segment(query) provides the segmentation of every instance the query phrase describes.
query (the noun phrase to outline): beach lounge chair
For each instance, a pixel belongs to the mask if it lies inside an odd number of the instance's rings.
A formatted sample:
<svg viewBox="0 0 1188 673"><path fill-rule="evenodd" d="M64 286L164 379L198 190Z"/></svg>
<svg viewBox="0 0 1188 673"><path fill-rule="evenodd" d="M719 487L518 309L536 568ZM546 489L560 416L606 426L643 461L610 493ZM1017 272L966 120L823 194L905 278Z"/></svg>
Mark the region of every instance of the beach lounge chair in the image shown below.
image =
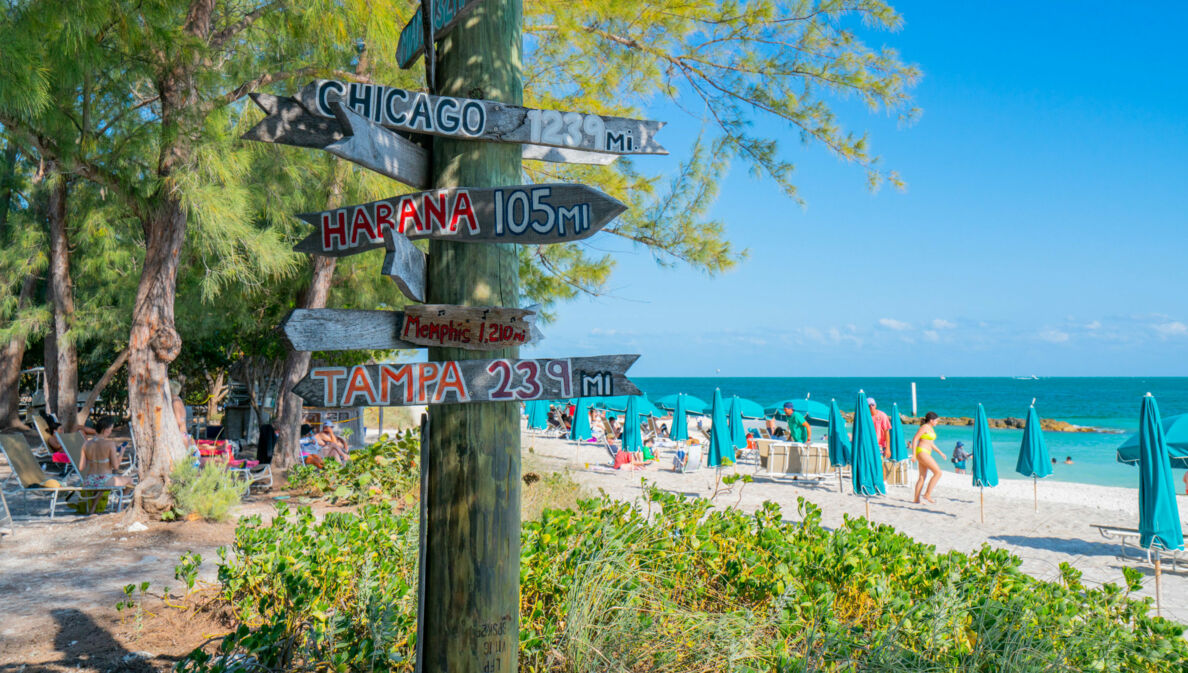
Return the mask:
<svg viewBox="0 0 1188 673"><path fill-rule="evenodd" d="M0 434L0 448L17 478L22 495L27 498L30 493L50 495L50 519L55 517L59 494L77 495L81 498L96 497L105 491L114 496L117 511L122 510L123 498L123 489L116 487L44 486L51 479L39 466L23 435Z"/></svg>
<svg viewBox="0 0 1188 673"><path fill-rule="evenodd" d="M682 473L696 472L703 467L703 444L699 443L693 444L682 443L677 450L686 452L686 458L682 465L676 471Z"/></svg>
<svg viewBox="0 0 1188 673"><path fill-rule="evenodd" d="M1148 562L1152 561L1152 549L1145 549L1139 546L1140 534L1139 529L1101 524L1090 524L1097 529L1103 538L1119 541L1120 547L1120 557L1129 558L1127 552L1128 546L1132 545L1136 551L1144 553ZM1155 552L1167 557L1171 560L1173 571L1177 569L1177 562L1185 560L1185 556L1178 552L1169 550L1155 549Z"/></svg>
<svg viewBox="0 0 1188 673"><path fill-rule="evenodd" d="M0 537L1 539L4 535L13 535L13 520L5 498L2 492L0 492Z"/></svg>
<svg viewBox="0 0 1188 673"><path fill-rule="evenodd" d="M76 477L81 481L81 470L80 466L82 461L83 447L86 441L81 432L66 433L60 432L55 433L55 434L69 460L69 468L63 476L64 480Z"/></svg>

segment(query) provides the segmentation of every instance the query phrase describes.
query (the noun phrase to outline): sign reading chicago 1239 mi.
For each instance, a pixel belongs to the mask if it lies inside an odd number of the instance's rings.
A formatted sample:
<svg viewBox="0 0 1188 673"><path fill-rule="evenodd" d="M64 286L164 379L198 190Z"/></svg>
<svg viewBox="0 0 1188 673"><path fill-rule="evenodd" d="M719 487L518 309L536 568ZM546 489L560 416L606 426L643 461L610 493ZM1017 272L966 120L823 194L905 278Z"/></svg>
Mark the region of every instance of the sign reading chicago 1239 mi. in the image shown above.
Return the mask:
<svg viewBox="0 0 1188 673"><path fill-rule="evenodd" d="M381 85L316 79L296 94L302 105L315 115L330 116L334 114L331 103L336 95L341 97L345 106L373 122L396 130L481 141L529 144L615 154L665 154L669 153L654 139L664 122L595 115L565 111L530 109L492 101L434 95Z"/></svg>
<svg viewBox="0 0 1188 673"><path fill-rule="evenodd" d="M349 367L314 367L293 389L308 405L320 407L391 406L511 401L547 400L583 396L639 395L639 390L626 376L626 371L640 356L632 354L586 357L516 360L504 359L368 365Z"/></svg>

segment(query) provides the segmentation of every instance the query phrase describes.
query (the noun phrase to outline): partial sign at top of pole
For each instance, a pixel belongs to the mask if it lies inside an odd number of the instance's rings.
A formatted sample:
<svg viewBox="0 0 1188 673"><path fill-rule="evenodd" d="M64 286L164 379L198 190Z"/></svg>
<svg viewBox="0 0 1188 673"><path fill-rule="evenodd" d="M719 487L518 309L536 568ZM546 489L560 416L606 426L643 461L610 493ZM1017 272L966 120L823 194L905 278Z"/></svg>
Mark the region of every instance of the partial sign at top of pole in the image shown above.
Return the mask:
<svg viewBox="0 0 1188 673"><path fill-rule="evenodd" d="M345 105L360 115L386 127L402 131L489 142L522 143L622 155L639 154L669 154L654 138L665 122L605 116L566 111L531 109L492 101L433 95L380 85L332 80L316 80L305 86L296 97L306 109L317 115L333 116L330 102L335 94L341 97Z"/></svg>
<svg viewBox="0 0 1188 673"><path fill-rule="evenodd" d="M429 0L432 4L431 20L433 25L433 40L440 40L453 29L462 18L474 8L482 0ZM425 32L423 28L423 8L419 7L410 21L401 31L396 53L399 66L403 69L409 68L425 52Z"/></svg>

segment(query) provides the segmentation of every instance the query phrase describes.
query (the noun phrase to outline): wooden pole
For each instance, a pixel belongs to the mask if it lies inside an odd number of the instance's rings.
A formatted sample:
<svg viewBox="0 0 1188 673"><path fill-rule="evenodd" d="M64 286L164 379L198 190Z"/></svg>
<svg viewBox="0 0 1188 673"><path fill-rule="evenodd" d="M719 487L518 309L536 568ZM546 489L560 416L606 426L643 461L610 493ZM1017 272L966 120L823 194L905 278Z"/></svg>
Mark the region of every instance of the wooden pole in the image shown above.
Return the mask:
<svg viewBox="0 0 1188 673"><path fill-rule="evenodd" d="M1037 478L1033 475L1033 490L1034 506L1034 510L1037 514L1038 510L1038 488L1037 484L1038 482Z"/></svg>
<svg viewBox="0 0 1188 673"><path fill-rule="evenodd" d="M517 402L433 406L429 420L425 596L420 633L424 634L419 670L425 673L513 673L518 670L521 460ZM437 45L436 84L442 95L471 97L519 105L522 101L521 64L522 0L486 0ZM432 240L429 247L427 292L429 303L518 307L518 256L514 245ZM433 138L433 171L435 187L493 187L519 184L522 178L520 145ZM428 360L437 361L500 357L516 358L518 348L484 352L452 348L430 348Z"/></svg>
<svg viewBox="0 0 1188 673"><path fill-rule="evenodd" d="M980 510L980 520L984 525L984 487L979 487L980 492L979 496Z"/></svg>
<svg viewBox="0 0 1188 673"><path fill-rule="evenodd" d="M865 517L869 522L870 517L869 500L869 496L865 496Z"/></svg>
<svg viewBox="0 0 1188 673"><path fill-rule="evenodd" d="M842 473L842 466L839 465L837 468L839 483L839 493L844 493L844 487Z"/></svg>
<svg viewBox="0 0 1188 673"><path fill-rule="evenodd" d="M1155 587L1157 611L1156 612L1157 616L1162 616L1161 611L1161 556L1158 550L1156 550L1155 565Z"/></svg>

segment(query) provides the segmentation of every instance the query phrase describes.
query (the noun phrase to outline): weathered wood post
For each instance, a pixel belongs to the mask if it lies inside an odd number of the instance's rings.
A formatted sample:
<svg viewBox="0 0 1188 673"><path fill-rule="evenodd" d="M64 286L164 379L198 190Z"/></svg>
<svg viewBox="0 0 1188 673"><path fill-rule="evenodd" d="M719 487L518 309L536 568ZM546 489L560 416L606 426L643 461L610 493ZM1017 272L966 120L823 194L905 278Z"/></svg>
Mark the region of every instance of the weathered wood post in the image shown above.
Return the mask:
<svg viewBox="0 0 1188 673"><path fill-rule="evenodd" d="M423 673L514 673L517 669L520 536L520 447L518 402L435 405L429 419L427 511L424 604L421 627ZM493 100L518 105L522 102L521 63L522 0L485 0L438 45L437 94ZM432 240L428 260L428 302L437 304L519 306L517 249L514 245ZM521 180L521 147L516 144L470 142L439 137L433 140L434 187L489 187L519 184ZM517 356L517 349L483 353L457 348L431 348L430 361Z"/></svg>

